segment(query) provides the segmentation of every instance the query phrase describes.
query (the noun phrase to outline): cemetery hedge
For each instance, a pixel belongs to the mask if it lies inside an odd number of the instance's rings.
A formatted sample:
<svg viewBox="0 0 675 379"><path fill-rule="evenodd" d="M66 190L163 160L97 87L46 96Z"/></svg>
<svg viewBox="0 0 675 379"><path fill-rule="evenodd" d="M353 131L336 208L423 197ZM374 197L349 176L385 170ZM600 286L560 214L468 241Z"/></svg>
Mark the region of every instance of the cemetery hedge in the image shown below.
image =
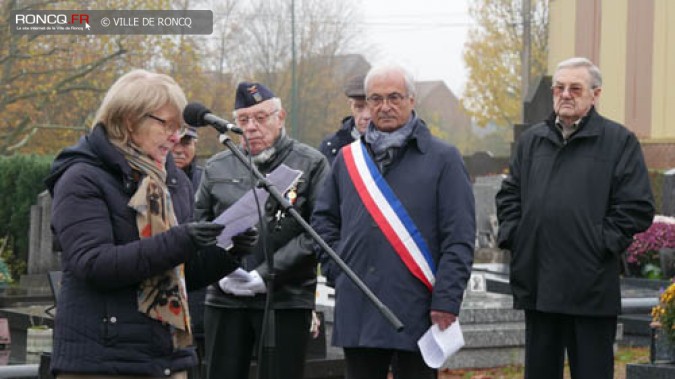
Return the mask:
<svg viewBox="0 0 675 379"><path fill-rule="evenodd" d="M49 156L27 155L13 155L11 156L0 156L0 244L2 256L10 267L13 279L25 273L29 242L28 238L30 225L30 206L36 203L37 195L46 189L43 181L49 171L53 157Z"/></svg>

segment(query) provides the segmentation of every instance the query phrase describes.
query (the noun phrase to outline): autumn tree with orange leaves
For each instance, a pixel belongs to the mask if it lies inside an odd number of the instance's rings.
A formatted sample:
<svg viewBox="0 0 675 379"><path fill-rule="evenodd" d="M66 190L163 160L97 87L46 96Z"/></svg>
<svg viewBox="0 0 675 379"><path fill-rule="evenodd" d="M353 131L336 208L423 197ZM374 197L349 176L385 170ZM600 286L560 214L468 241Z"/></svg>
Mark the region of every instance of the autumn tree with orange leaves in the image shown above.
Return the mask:
<svg viewBox="0 0 675 379"><path fill-rule="evenodd" d="M166 72L177 69L173 61L199 61L199 55L190 39L170 38L163 36L129 35L86 35L82 36L62 35L12 35L9 31L9 18L11 10L32 9L96 9L96 2L84 1L22 1L10 0L2 3L0 10L0 113L0 155L27 152L39 154L53 154L62 148L75 142L89 127L102 96L116 78L133 68L144 68ZM104 3L112 9L171 9L171 1L163 0L133 1L109 0ZM186 76L195 77L200 75L199 67L191 66ZM33 139L29 149L25 146ZM33 137L40 133L40 138Z"/></svg>
<svg viewBox="0 0 675 379"><path fill-rule="evenodd" d="M470 13L475 22L468 34L468 40L465 46L464 58L469 71L469 77L461 103L479 126L484 126L491 122L504 127L509 127L518 122L522 107L521 52L523 45L523 29L522 0L473 0L470 7ZM548 48L548 0L524 0L532 2L530 19L531 31L531 78L536 78L546 72Z"/></svg>

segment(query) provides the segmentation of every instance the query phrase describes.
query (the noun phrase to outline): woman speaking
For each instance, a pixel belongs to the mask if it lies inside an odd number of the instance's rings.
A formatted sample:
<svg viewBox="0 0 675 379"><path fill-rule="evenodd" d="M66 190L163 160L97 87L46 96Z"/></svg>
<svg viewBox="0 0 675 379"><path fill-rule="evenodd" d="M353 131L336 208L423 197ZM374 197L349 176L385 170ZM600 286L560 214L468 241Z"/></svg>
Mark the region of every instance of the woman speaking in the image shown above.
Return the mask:
<svg viewBox="0 0 675 379"><path fill-rule="evenodd" d="M136 69L119 78L108 91L97 113L90 133L73 146L65 149L55 159L46 183L53 197L52 228L62 251L62 283L55 323L54 347L51 362L52 373L59 379L82 378L186 378L186 370L198 363L192 346L187 291L216 281L236 268L232 249L238 254L246 253L255 243L258 236L249 234L235 240L235 245L229 252L215 246L216 238L225 227L216 223L192 223L193 193L189 179L176 167L170 154L183 129L182 111L186 104L185 94L170 76Z"/></svg>

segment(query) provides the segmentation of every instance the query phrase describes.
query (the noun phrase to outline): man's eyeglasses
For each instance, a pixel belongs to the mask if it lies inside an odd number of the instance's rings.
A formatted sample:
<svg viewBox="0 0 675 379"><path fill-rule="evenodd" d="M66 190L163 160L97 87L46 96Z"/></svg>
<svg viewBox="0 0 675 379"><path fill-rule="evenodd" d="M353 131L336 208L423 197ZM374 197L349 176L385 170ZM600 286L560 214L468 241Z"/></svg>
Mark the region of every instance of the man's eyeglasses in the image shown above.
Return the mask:
<svg viewBox="0 0 675 379"><path fill-rule="evenodd" d="M396 92L387 95L383 97L384 96L378 95L373 95L366 98L367 105L375 107L382 105L386 101L389 105L394 106L400 106L403 100L408 98L410 96L401 94Z"/></svg>
<svg viewBox="0 0 675 379"><path fill-rule="evenodd" d="M152 114L147 114L143 115L158 122L163 126L164 130L170 134L178 133L183 134L186 130L186 126L182 123L172 123L164 119L158 117Z"/></svg>
<svg viewBox="0 0 675 379"><path fill-rule="evenodd" d="M246 126L249 122L249 121L253 121L259 125L262 125L266 123L272 115L276 114L279 110L278 109L268 113L261 112L251 116L243 115L237 116L236 120L238 124L242 126Z"/></svg>
<svg viewBox="0 0 675 379"><path fill-rule="evenodd" d="M554 96L559 96L563 94L567 90L571 97L579 97L583 95L585 89L582 85L574 84L567 86L560 84L556 84L551 87Z"/></svg>

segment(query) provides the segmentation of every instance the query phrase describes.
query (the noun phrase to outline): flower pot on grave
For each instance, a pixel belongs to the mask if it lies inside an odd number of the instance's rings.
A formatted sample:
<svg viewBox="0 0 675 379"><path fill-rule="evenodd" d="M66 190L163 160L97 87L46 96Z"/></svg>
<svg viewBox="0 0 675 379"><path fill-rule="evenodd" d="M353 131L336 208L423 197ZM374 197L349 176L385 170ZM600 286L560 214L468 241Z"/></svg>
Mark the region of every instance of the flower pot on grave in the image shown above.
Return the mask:
<svg viewBox="0 0 675 379"><path fill-rule="evenodd" d="M40 363L41 355L44 353L52 353L52 345L53 333L52 329L45 326L35 326L27 328L26 345L26 363Z"/></svg>
<svg viewBox="0 0 675 379"><path fill-rule="evenodd" d="M667 335L661 327L652 327L651 332L650 361L652 363L675 363L675 342L669 340Z"/></svg>

